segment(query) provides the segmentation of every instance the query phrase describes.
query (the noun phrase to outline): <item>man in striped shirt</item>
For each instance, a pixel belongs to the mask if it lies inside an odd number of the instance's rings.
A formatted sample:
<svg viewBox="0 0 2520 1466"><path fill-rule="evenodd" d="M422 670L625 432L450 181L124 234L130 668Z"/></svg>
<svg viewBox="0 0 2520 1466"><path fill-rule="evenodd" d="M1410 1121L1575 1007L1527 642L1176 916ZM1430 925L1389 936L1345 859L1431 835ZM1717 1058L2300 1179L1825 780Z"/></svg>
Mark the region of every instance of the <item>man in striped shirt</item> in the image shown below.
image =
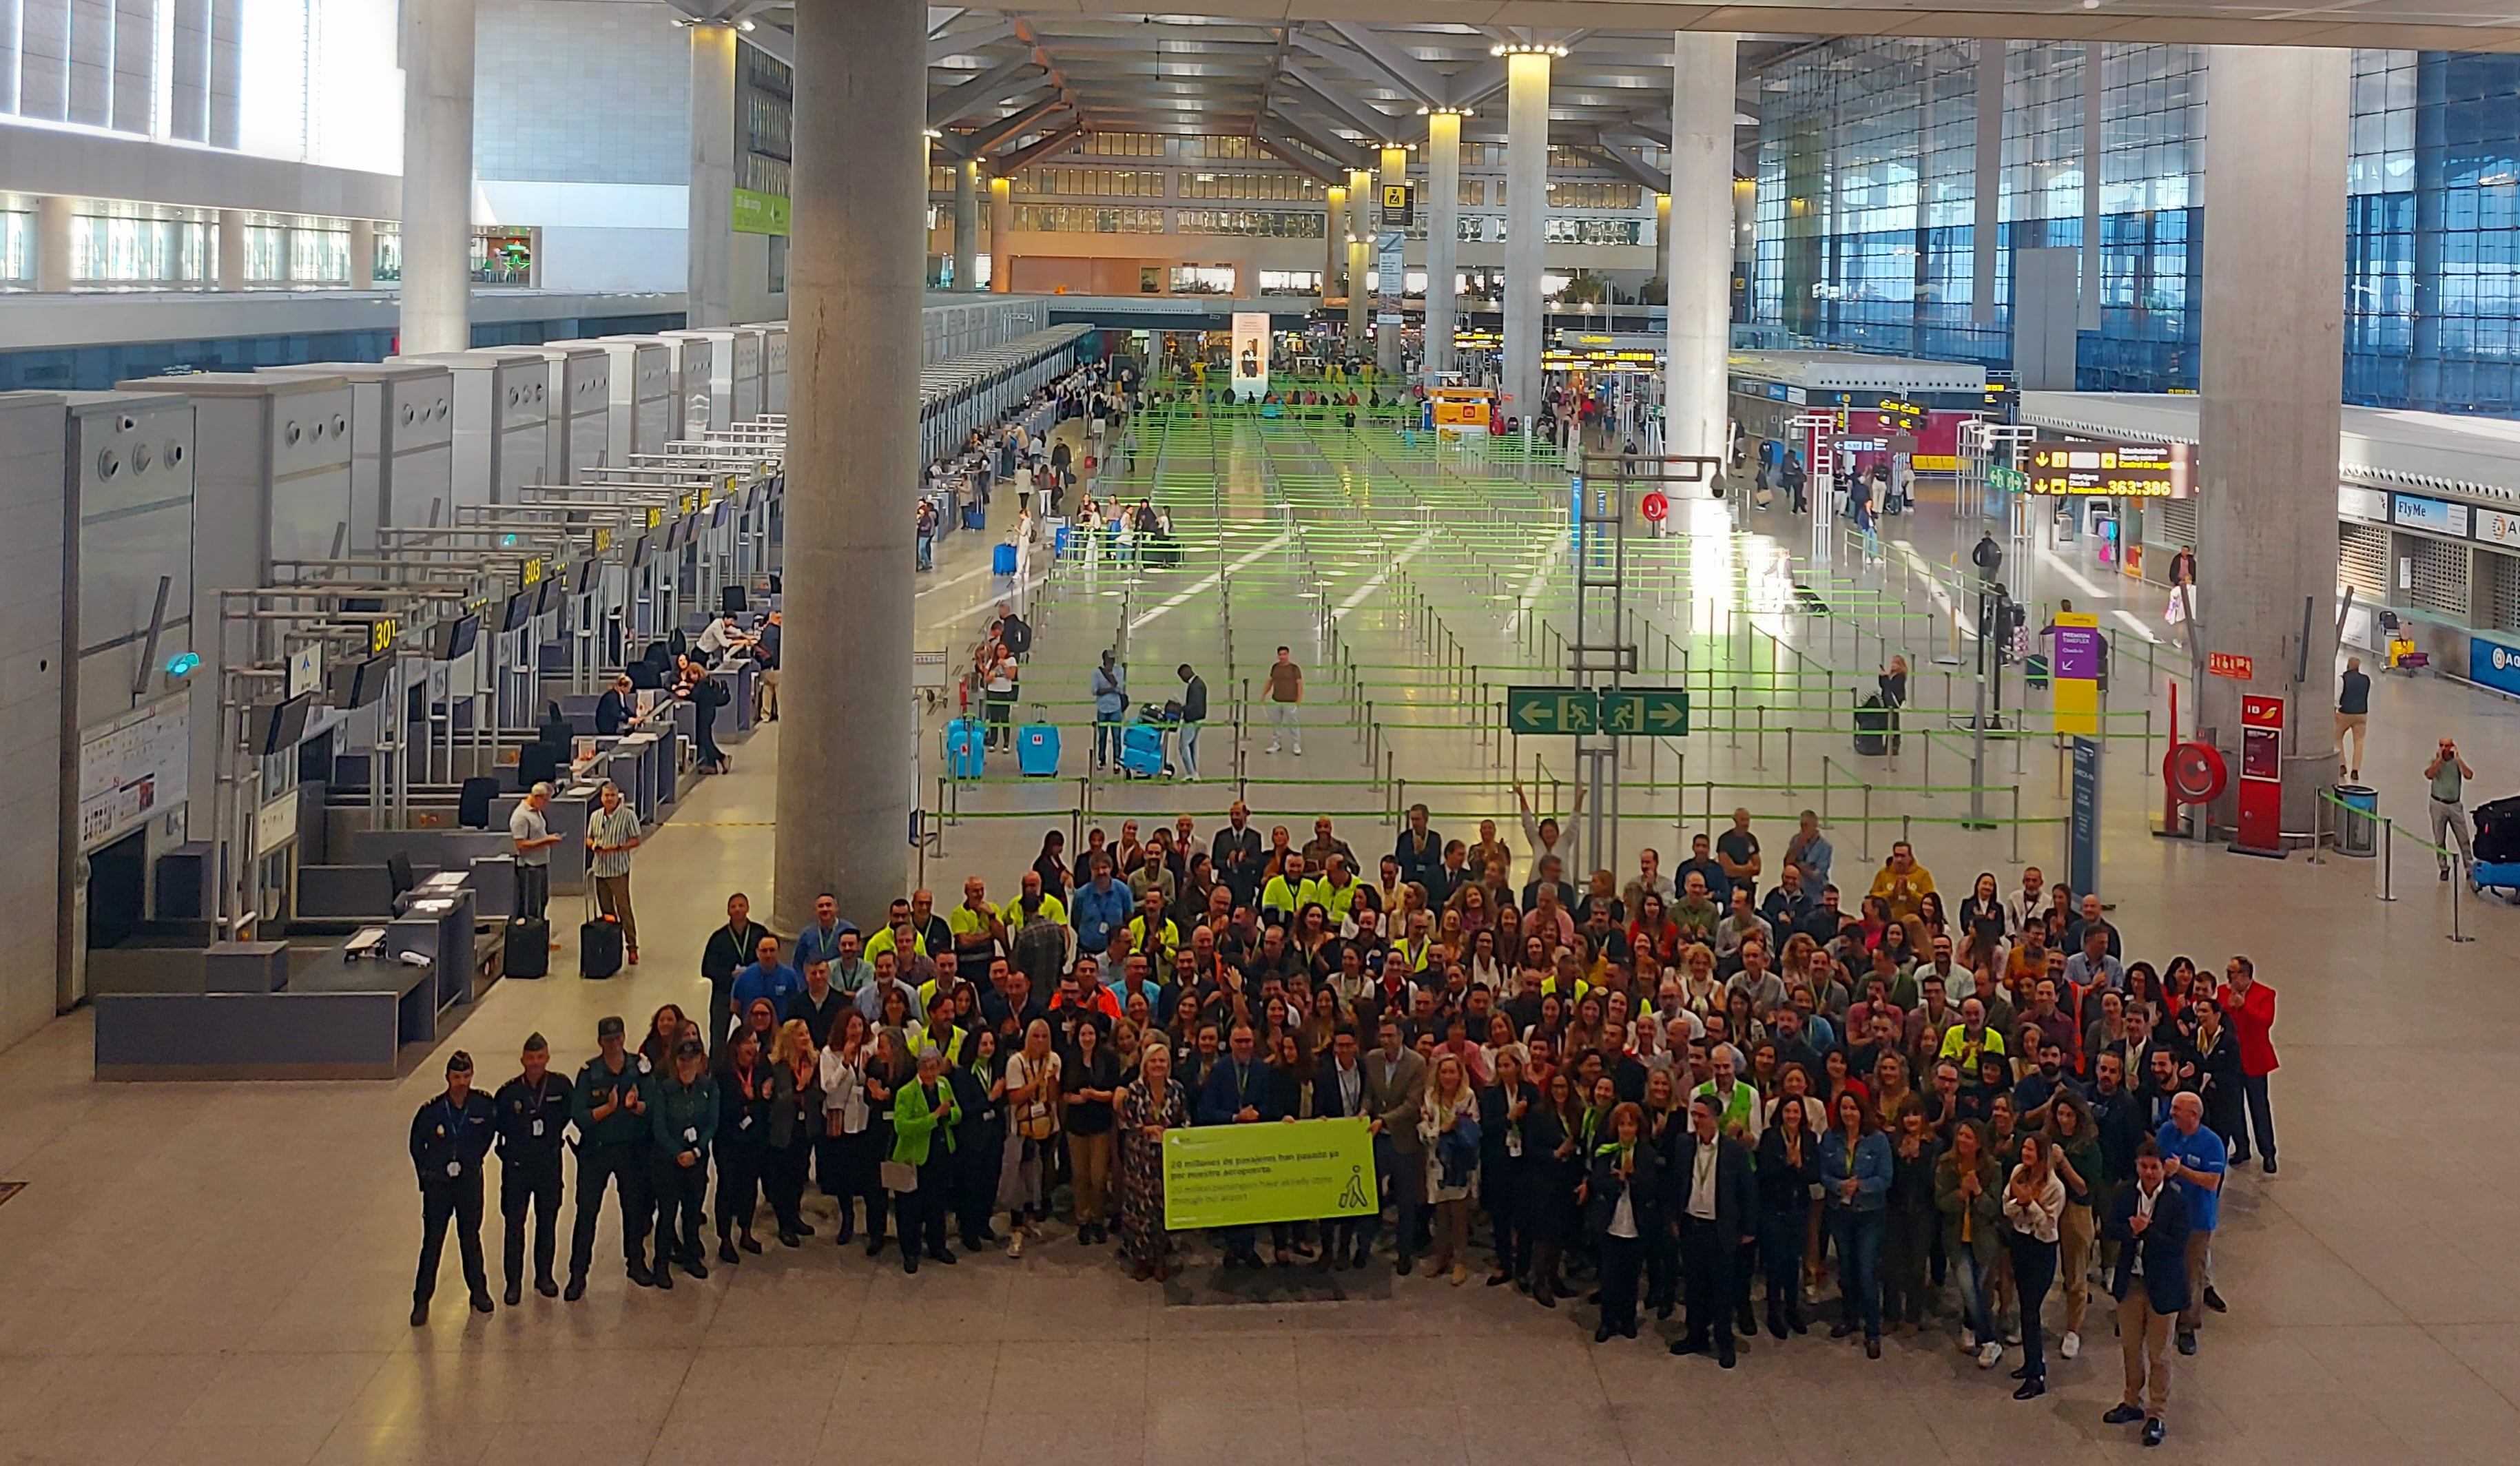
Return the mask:
<svg viewBox="0 0 2520 1466"><path fill-rule="evenodd" d="M642 826L634 810L627 806L618 787L608 779L599 787L600 807L590 819L586 841L599 909L621 922L627 963L635 965L639 959L638 939L630 893L630 866L632 852L642 843Z"/></svg>

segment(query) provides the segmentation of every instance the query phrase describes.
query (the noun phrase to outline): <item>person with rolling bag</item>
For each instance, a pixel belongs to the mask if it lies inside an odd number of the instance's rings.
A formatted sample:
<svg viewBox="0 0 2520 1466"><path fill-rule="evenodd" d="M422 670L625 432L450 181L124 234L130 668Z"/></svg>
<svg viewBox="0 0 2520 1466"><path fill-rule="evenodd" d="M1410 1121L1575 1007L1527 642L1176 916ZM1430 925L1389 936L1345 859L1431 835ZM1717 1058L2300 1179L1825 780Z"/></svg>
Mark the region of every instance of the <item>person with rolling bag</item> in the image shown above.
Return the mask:
<svg viewBox="0 0 2520 1466"><path fill-rule="evenodd" d="M503 974L510 977L540 978L548 972L548 954L557 945L550 943L546 911L549 897L551 850L562 838L550 832L545 813L555 793L550 782L535 782L511 816L510 825L517 879L516 906L504 939Z"/></svg>
<svg viewBox="0 0 2520 1466"><path fill-rule="evenodd" d="M616 784L607 779L599 788L599 808L591 817L585 842L588 854L590 899L596 909L579 927L580 976L587 979L606 979L619 972L625 961L634 965L638 958L636 928L630 895L630 864L632 852L643 842L643 831L635 810L628 806Z"/></svg>

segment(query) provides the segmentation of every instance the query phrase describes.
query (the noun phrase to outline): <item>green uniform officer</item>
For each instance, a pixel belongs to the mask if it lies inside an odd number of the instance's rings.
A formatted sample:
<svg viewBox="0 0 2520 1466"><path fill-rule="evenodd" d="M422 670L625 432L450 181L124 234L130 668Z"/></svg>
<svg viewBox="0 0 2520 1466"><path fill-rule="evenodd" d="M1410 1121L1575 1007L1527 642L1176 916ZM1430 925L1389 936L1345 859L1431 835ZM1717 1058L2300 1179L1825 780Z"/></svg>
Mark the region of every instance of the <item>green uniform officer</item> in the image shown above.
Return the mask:
<svg viewBox="0 0 2520 1466"><path fill-rule="evenodd" d="M652 1177L659 1222L652 1277L655 1288L671 1289L670 1267L678 1263L695 1279L708 1276L701 1255L701 1228L711 1148L717 1127L719 1102L715 1082L707 1072L705 1051L697 1040L685 1040L675 1051L672 1073L655 1084L652 1114Z"/></svg>
<svg viewBox="0 0 2520 1466"><path fill-rule="evenodd" d="M569 1115L578 1132L576 1208L565 1300L581 1300L592 1260L596 1228L608 1181L616 1187L628 1278L643 1287L652 1281L644 1251L654 1208L649 1191L652 1148L649 1119L651 1077L626 1050L624 1022L619 1016L607 1016L598 1025L599 1053L580 1069L573 1088Z"/></svg>

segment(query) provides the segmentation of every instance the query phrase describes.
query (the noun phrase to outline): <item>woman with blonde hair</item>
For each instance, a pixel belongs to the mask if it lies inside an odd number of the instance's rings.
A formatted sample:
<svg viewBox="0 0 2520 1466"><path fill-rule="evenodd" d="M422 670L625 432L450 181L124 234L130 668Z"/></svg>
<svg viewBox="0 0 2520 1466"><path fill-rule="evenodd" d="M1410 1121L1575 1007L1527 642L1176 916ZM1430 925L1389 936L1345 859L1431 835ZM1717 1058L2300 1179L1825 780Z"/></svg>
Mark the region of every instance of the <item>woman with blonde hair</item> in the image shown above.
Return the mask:
<svg viewBox="0 0 2520 1466"><path fill-rule="evenodd" d="M1006 1100L1009 1126L999 1199L1011 1214L1010 1258L1021 1258L1028 1237L1036 1236L1048 1215L1046 1178L1059 1128L1060 1059L1052 1046L1052 1028L1046 1019L1034 1018L1026 1027L1022 1048L1008 1060Z"/></svg>
<svg viewBox="0 0 2520 1466"><path fill-rule="evenodd" d="M1119 1141L1119 1221L1122 1243L1133 1264L1132 1276L1139 1280L1163 1280L1168 1274L1169 1234L1164 1223L1162 1139L1167 1129L1187 1127L1191 1121L1187 1090L1171 1077L1171 1053L1168 1047L1156 1043L1144 1048L1138 1077L1122 1090L1114 1110Z"/></svg>
<svg viewBox="0 0 2520 1466"><path fill-rule="evenodd" d="M1418 1121L1419 1136L1425 1147L1427 1196L1433 1210L1434 1245L1425 1275L1432 1277L1449 1271L1456 1287L1466 1281L1467 1222L1472 1201L1478 1192L1479 1137L1477 1095L1470 1084L1466 1067L1458 1055L1447 1051L1436 1057Z"/></svg>

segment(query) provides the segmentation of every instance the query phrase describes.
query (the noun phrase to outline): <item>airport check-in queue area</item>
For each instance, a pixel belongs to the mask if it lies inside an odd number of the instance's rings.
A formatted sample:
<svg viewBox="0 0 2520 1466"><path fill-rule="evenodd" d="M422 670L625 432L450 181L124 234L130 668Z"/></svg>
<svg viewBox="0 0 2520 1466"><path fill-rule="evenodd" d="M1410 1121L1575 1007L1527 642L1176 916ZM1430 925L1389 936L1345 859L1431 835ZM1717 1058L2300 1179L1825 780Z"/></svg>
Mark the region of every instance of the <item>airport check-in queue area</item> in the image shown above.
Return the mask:
<svg viewBox="0 0 2520 1466"><path fill-rule="evenodd" d="M599 782L612 779L645 824L668 818L696 777L695 710L654 651L689 646L723 606L756 630L776 608L787 405L785 323L129 381L109 392L0 394L0 440L66 484L65 643L78 647L63 728L79 770L62 811L68 895L57 917L72 958L57 999L95 1008L97 1073L108 1078L385 1077L499 966L496 930L519 897L508 817L522 796L519 768L555 783L550 887L573 909L587 882L582 836ZM923 430L941 449L1028 397L1078 359L1084 327L1021 333L1037 305L989 302L1000 343L922 371ZM756 663L715 657L716 737L735 743L751 730ZM627 725L596 736L596 703L624 672L636 679ZM496 785L486 807L463 809L467 779Z"/></svg>

